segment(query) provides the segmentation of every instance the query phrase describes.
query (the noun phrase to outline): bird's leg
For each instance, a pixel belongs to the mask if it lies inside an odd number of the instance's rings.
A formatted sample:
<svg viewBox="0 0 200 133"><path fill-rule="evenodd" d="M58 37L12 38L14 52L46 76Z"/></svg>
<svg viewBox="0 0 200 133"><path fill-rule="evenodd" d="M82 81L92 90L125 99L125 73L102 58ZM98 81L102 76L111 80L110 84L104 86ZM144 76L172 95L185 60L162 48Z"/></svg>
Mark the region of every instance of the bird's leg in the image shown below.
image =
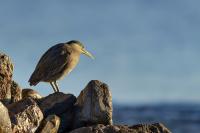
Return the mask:
<svg viewBox="0 0 200 133"><path fill-rule="evenodd" d="M54 85L53 86L53 82L50 82L51 85L55 93L56 91L57 93L57 91Z"/></svg>
<svg viewBox="0 0 200 133"><path fill-rule="evenodd" d="M54 84L57 90L57 92L59 92L59 88L57 83L58 82L54 81Z"/></svg>

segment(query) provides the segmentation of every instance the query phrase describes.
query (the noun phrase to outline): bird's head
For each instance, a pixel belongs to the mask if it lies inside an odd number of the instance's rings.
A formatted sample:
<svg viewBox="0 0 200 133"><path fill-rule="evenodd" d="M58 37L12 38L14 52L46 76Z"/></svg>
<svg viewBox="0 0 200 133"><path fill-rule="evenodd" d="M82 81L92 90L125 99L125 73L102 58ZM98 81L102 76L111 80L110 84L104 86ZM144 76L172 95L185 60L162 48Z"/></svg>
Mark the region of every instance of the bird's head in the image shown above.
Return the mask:
<svg viewBox="0 0 200 133"><path fill-rule="evenodd" d="M94 59L94 56L84 48L84 45L80 42L76 40L73 40L66 43L69 44L72 48L72 49L81 54L84 54L89 57L93 59Z"/></svg>

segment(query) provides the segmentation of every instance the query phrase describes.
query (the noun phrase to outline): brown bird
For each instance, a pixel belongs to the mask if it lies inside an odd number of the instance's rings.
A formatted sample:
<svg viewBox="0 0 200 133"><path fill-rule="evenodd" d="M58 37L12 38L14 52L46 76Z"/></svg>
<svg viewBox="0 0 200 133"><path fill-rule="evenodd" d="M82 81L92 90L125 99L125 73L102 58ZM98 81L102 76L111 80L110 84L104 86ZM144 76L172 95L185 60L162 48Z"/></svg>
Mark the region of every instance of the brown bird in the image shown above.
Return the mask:
<svg viewBox="0 0 200 133"><path fill-rule="evenodd" d="M92 58L94 58L91 53L90 53L86 50L85 49L82 43L76 40L74 40L64 43L60 43L53 46L46 51L39 61L34 71L29 80L30 85L36 85L40 82L49 82L51 85L54 91L55 92L59 92L59 88L56 81L62 78L66 75L70 73L72 71L79 61L80 55L83 54L84 54Z"/></svg>

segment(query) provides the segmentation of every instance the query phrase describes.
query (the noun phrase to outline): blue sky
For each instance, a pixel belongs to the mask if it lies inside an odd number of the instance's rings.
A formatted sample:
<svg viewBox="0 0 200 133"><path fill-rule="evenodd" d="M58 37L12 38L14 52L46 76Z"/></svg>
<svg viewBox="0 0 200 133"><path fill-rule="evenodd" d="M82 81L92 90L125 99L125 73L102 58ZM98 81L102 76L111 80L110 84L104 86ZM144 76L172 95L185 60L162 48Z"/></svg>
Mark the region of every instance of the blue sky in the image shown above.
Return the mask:
<svg viewBox="0 0 200 133"><path fill-rule="evenodd" d="M200 2L197 0L170 0L166 1L154 0L126 0L94 1L90 0L84 1L73 1L65 0L55 1L51 0L35 1L20 0L13 2L0 0L0 50L11 56L15 66L14 75L14 79L24 88L29 87L28 80L42 54L50 47L57 43L64 42L74 39L80 40L91 53L97 58L92 60L84 56L81 57L81 61L72 73L59 82L62 91L66 93L72 93L77 96L90 80L94 79L98 79L108 84L112 92L114 101L119 103L174 102L200 102L200 57L200 39L199 35L200 31ZM49 84L41 83L34 88L44 96L53 92Z"/></svg>

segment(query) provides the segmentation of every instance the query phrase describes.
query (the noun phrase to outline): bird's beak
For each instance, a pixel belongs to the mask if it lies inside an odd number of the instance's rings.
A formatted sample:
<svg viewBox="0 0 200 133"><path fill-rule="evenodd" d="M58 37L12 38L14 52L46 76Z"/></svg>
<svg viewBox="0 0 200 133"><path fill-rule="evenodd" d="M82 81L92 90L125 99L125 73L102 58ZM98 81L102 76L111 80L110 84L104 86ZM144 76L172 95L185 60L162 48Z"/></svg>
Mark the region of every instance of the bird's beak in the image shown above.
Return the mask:
<svg viewBox="0 0 200 133"><path fill-rule="evenodd" d="M84 49L82 49L82 53L91 58L94 59L94 57L91 53Z"/></svg>

